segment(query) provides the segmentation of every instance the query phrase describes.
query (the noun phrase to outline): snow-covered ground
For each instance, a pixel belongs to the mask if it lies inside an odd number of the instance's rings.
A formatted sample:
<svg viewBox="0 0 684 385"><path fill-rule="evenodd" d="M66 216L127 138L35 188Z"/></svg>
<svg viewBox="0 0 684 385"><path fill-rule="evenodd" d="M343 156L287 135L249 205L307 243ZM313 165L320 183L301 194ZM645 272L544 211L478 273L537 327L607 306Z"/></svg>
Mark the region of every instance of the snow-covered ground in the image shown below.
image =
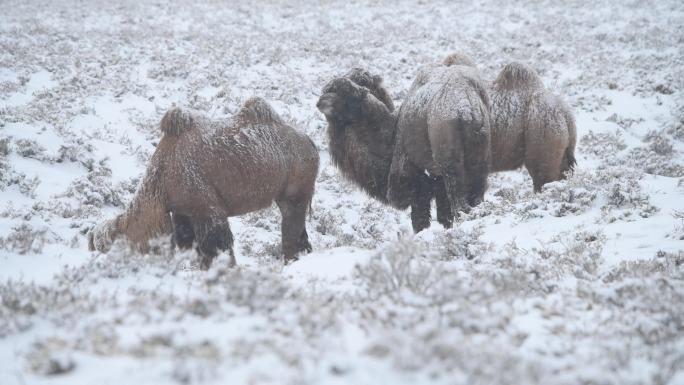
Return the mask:
<svg viewBox="0 0 684 385"><path fill-rule="evenodd" d="M287 0L258 2L176 1L47 1L3 0L0 9L0 384L420 384L684 384L684 31L684 4L680 1L524 1L486 0L482 2L426 1ZM539 71L547 86L573 106L578 126L577 171L567 180L547 185L542 194L533 194L531 180L525 170L491 175L486 201L447 231L437 224L414 237L407 213L395 211L368 198L341 177L328 161L325 118L314 107L322 85L357 64L382 75L398 106L419 67L459 50L473 56L486 79L492 79L505 63L521 59ZM88 252L84 234L95 224L120 212L130 200L159 135L157 122L174 103L214 117L230 116L251 95L263 96L288 120L311 136L321 151L322 164L308 230L315 252L284 268L278 260L280 213L274 208L232 219L238 267L230 270L223 254L207 272L198 270L196 255L160 249L151 255L138 255L119 245L106 255Z"/></svg>

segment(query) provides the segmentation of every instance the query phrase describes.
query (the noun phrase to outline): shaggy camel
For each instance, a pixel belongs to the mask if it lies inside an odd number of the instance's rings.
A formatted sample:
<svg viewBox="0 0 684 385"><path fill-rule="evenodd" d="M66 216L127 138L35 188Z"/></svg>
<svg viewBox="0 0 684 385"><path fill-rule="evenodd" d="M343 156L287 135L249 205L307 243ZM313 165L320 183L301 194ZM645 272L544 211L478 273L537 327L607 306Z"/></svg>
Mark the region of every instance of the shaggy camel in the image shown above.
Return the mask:
<svg viewBox="0 0 684 385"><path fill-rule="evenodd" d="M382 78L371 75L365 70L355 68L343 77L334 79L325 86L316 107L327 117L328 125L329 149L332 161L345 177L352 181L372 197L387 204L387 179L394 149L395 117L392 113L393 107L389 95L382 85ZM366 84L366 86L361 85L356 82Z"/></svg>
<svg viewBox="0 0 684 385"><path fill-rule="evenodd" d="M417 172L401 179L401 186L396 185L391 200L388 190L393 159L397 159L396 137L397 129L397 115L388 93L383 86L381 77L359 68L355 68L346 75L332 80L324 88L317 105L328 121L329 150L334 164L340 169L344 176L352 181L374 198L400 209L411 207L411 215L414 232L418 232L430 225L430 204L432 199L436 197L438 221L447 228L452 226L453 216L445 185L441 174L427 175L423 172ZM405 149L414 152L421 148L409 144ZM484 169L486 180L486 157L488 152L485 147L483 154L485 164ZM403 154L398 161L406 161L409 157ZM487 129L485 126L485 143L488 147ZM401 169L406 170L411 165L405 164Z"/></svg>
<svg viewBox="0 0 684 385"><path fill-rule="evenodd" d="M251 97L234 117L226 121L212 121L177 108L172 109L165 114L160 125L163 135L151 159L142 182L131 204L124 213L96 227L89 236L91 250L107 251L114 239L123 236L144 252L150 239L173 232L174 243L182 248L189 248L196 242L201 267L206 270L220 251L229 250L232 266L235 262L232 246L233 238L227 218L265 208L276 202L282 214L282 249L286 262L296 258L297 253L312 250L305 227L305 216L313 195L319 160L317 149L311 140L285 123L263 99Z"/></svg>
<svg viewBox="0 0 684 385"><path fill-rule="evenodd" d="M576 130L574 118L569 107L558 97L546 90L538 74L530 67L521 63L514 62L505 66L493 84L491 95L492 101L492 138L491 143L492 153L491 172L517 169L524 164L533 179L534 192L540 192L544 184L564 178L566 172L573 170L576 164L574 153L576 141Z"/></svg>
<svg viewBox="0 0 684 385"><path fill-rule="evenodd" d="M392 205L401 209L411 206L413 229L418 231L430 226L430 203L432 196L436 197L438 220L447 226L460 210L465 212L482 201L486 189L490 151L490 124L489 99L485 83L481 79L478 71L467 56L455 53L441 64L425 66L419 72L398 112L396 145L388 181L388 199Z"/></svg>

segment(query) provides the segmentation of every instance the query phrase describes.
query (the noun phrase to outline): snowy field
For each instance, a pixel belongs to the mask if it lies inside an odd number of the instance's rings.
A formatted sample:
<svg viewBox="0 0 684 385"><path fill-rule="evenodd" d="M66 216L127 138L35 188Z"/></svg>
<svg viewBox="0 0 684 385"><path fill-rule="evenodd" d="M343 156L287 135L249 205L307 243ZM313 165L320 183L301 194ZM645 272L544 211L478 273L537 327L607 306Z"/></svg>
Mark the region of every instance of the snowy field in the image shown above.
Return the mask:
<svg viewBox="0 0 684 385"><path fill-rule="evenodd" d="M680 1L523 1L487 0L479 3L444 1L265 1L256 5L234 1L50 1L0 0L0 384L602 384L684 384L684 4ZM414 237L407 212L398 212L373 201L343 179L328 159L325 117L314 106L327 80L359 65L381 75L398 106L421 65L438 61L457 49L473 56L485 78L492 80L505 63L520 59L537 69L547 86L571 104L578 123L577 170L569 179L546 185L542 194L533 194L530 176L523 170L491 175L485 201L446 232L435 220L431 228ZM252 94L266 98L281 115L312 137L320 151L322 162L308 228L314 252L285 267L279 261L280 213L274 208L232 219L238 268L229 269L227 255L220 256L209 271L200 271L195 252L170 252L163 239L150 255L138 255L120 244L106 255L88 252L85 235L92 226L124 210L160 137L158 125L163 113L176 103L215 118L229 116Z"/></svg>

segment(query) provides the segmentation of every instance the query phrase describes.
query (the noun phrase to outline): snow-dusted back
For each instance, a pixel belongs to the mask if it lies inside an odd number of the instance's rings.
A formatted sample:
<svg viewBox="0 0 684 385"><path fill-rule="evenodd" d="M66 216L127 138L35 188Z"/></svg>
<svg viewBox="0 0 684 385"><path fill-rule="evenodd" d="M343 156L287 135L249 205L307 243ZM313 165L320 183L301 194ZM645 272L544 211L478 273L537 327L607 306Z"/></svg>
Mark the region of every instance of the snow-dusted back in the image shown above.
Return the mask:
<svg viewBox="0 0 684 385"><path fill-rule="evenodd" d="M428 65L420 68L413 83L397 113L397 137L389 179L388 198L395 206L404 207L409 196L414 230L419 231L429 226L430 201L435 195L439 213L447 218L447 222L481 202L485 194L490 148L490 123L489 100L486 83L482 80L479 71L470 65L473 61L458 52L449 56L448 63L465 63L469 65L452 64Z"/></svg>
<svg viewBox="0 0 684 385"><path fill-rule="evenodd" d="M0 384L371 384L533 384L678 385L684 383L684 207L684 118L683 2L488 0L474 2L399 0L395 1L289 0L257 2L190 0L83 1L3 0L0 4L0 363ZM567 179L549 183L536 195L526 168L490 174L484 201L444 230L432 209L431 227L414 236L409 214L379 202L348 181L331 161L326 117L315 107L325 84L358 66L380 76L397 110L403 104L420 67L442 61L456 50L469 55L486 83L491 85L506 64L520 61L535 69L546 89L570 106L576 121L576 169ZM167 238L154 239L147 255L132 251L117 240L108 253L89 253L87 232L129 208L161 138L160 121L174 105L225 128L253 94L266 100L284 121L312 139L320 155L320 169L306 228L313 252L284 267L281 261L281 214L276 206L230 218L237 268L229 268L230 254L220 253L208 271L201 271L195 250L170 252Z"/></svg>

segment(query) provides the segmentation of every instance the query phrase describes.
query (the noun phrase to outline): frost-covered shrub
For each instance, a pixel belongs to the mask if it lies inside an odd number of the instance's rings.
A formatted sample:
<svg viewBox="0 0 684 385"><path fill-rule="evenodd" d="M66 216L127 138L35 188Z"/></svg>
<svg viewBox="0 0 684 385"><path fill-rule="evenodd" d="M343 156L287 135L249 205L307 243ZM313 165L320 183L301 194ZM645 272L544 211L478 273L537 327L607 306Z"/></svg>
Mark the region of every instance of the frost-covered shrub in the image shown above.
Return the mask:
<svg viewBox="0 0 684 385"><path fill-rule="evenodd" d="M21 179L17 183L21 193L35 199L35 191L38 186L41 182L40 178L37 175L32 178L26 178L24 174L20 174Z"/></svg>
<svg viewBox="0 0 684 385"><path fill-rule="evenodd" d="M80 138L73 141L71 141L60 146L54 162L61 163L65 161L76 162L80 162L85 165L87 163L86 156L93 153L94 149L93 145L89 143L85 143L83 139ZM92 158L88 161L92 162Z"/></svg>
<svg viewBox="0 0 684 385"><path fill-rule="evenodd" d="M49 338L42 341L38 341L33 344L29 353L26 358L29 369L34 373L39 375L48 376L60 375L68 373L72 371L76 368L76 364L72 357L63 351L68 347L66 341L56 338Z"/></svg>
<svg viewBox="0 0 684 385"><path fill-rule="evenodd" d="M0 162L1 162L3 158L7 156L11 151L11 146L10 148L11 143L10 138L4 137L6 138L0 138Z"/></svg>
<svg viewBox="0 0 684 385"><path fill-rule="evenodd" d="M647 218L660 211L657 207L651 204L648 196L641 191L641 187L638 180L633 178L623 178L615 181L609 185L606 194L607 202L601 207L602 213L602 219L611 222L618 220L624 220L631 221L635 220L632 213L636 213L640 218Z"/></svg>
<svg viewBox="0 0 684 385"><path fill-rule="evenodd" d="M577 171L565 181L558 181L546 184L541 193L530 196L514 209L516 213L522 220L539 217L543 217L545 213L558 217L581 214L591 208L598 195L597 191L593 188L592 184L594 176L586 171Z"/></svg>
<svg viewBox="0 0 684 385"><path fill-rule="evenodd" d="M589 133L580 138L580 145L583 152L592 154L602 158L613 156L617 153L627 148L621 132L616 130L614 133L605 132L601 133L595 133L590 130Z"/></svg>
<svg viewBox="0 0 684 385"><path fill-rule="evenodd" d="M209 341L205 341L195 346L186 346L176 347L174 354L175 358L172 366L171 377L174 381L182 385L207 383L217 378L217 372L221 352L214 344Z"/></svg>
<svg viewBox="0 0 684 385"><path fill-rule="evenodd" d="M91 164L91 169L88 173L72 182L65 192L59 196L72 197L76 199L83 205L91 205L97 207L101 207L105 205L112 205L121 208L124 204L124 198L130 191L130 183L126 183L125 185L113 186L111 182L112 171L107 164L107 159L104 159L99 162Z"/></svg>
<svg viewBox="0 0 684 385"><path fill-rule="evenodd" d="M31 198L35 198L35 190L40 183L40 179L37 175L30 179L24 173L18 172L13 168L7 157L7 156L11 150L9 138L5 138L0 140L0 192L12 185L16 185L21 193Z"/></svg>
<svg viewBox="0 0 684 385"><path fill-rule="evenodd" d="M356 267L354 275L359 282L361 289L368 298L372 300L384 297L401 304L413 300L418 296L426 296L435 283L436 279L434 272L435 264L425 260L428 251L412 237L402 237L388 246L380 250L367 264Z"/></svg>
<svg viewBox="0 0 684 385"><path fill-rule="evenodd" d="M42 161L46 159L46 149L36 141L31 139L19 139L14 142L14 151L19 155L26 158L30 158Z"/></svg>
<svg viewBox="0 0 684 385"><path fill-rule="evenodd" d="M586 302L588 307L601 309L603 315L601 317L610 323L611 332L606 330L599 334L630 335L630 340L638 344L641 348L652 346L659 348L651 353L658 354L667 365L672 364L684 357L681 353L672 354L677 350L669 350L681 343L684 321L684 314L681 310L684 306L684 282L681 278L681 257L660 262L656 260L622 264L608 274L606 280L610 285L610 290L605 290L605 286L578 285L577 296Z"/></svg>
<svg viewBox="0 0 684 385"><path fill-rule="evenodd" d="M34 229L31 225L24 223L23 224L13 227L11 233L5 237L0 237L0 247L6 250L16 252L23 255L24 254L32 253L36 254L41 252L48 239L47 228Z"/></svg>
<svg viewBox="0 0 684 385"><path fill-rule="evenodd" d="M53 199L43 203L46 205L41 204L41 208L43 208L49 212L62 218L72 218L76 214L76 210L68 203L62 200L57 199Z"/></svg>
<svg viewBox="0 0 684 385"><path fill-rule="evenodd" d="M553 252L551 256L555 265L566 269L576 277L586 279L594 279L598 272L598 268L602 261L602 253L606 240L606 236L600 231L588 231L580 230L580 231L565 233L560 235L556 240L562 244L563 248L560 252Z"/></svg>
<svg viewBox="0 0 684 385"><path fill-rule="evenodd" d="M457 259L473 259L481 256L493 249L493 245L485 242L480 239L484 232L484 226L477 226L470 230L464 230L460 227L453 228L440 233L430 245L430 250L435 253L435 258L446 261Z"/></svg>
<svg viewBox="0 0 684 385"><path fill-rule="evenodd" d="M388 219L387 211L378 203L373 200L367 200L365 204L360 210L362 214L357 222L351 224L351 233L340 233L340 245L352 245L364 248L373 248L385 240L388 235L391 237L397 232L392 229L390 218Z"/></svg>
<svg viewBox="0 0 684 385"><path fill-rule="evenodd" d="M256 211L251 212L246 214L241 217L245 223L250 225L256 227L262 228L269 231L275 231L280 229L281 215L280 211L275 207L277 206L273 205L268 208Z"/></svg>
<svg viewBox="0 0 684 385"><path fill-rule="evenodd" d="M657 153L650 147L638 147L631 150L626 160L627 164L637 169L643 170L646 173L671 177L680 177L684 176L684 164L678 163L675 161L679 158L671 154L665 155L661 155Z"/></svg>
<svg viewBox="0 0 684 385"><path fill-rule="evenodd" d="M684 240L684 211L675 210L672 214L672 216L675 220L674 228L672 232L668 234L668 236L680 240Z"/></svg>
<svg viewBox="0 0 684 385"><path fill-rule="evenodd" d="M673 152L673 146L672 142L669 137L667 137L663 131L651 131L645 136L643 141L649 143L648 148L656 154L663 156L670 156Z"/></svg>
<svg viewBox="0 0 684 385"><path fill-rule="evenodd" d="M215 275L208 278L207 283L211 285L221 284L226 292L225 300L229 303L249 309L250 312L269 312L278 308L283 301L297 294L297 289L291 287L289 283L273 272L266 270L252 270L237 268L224 270L216 269Z"/></svg>
<svg viewBox="0 0 684 385"><path fill-rule="evenodd" d="M323 208L319 208L314 212L313 217L316 224L314 230L324 235L335 235L339 234L339 224L340 220L339 216L335 215L330 211Z"/></svg>
<svg viewBox="0 0 684 385"><path fill-rule="evenodd" d="M516 203L518 199L517 189L510 187L503 187L495 191L493 195L498 197L502 199L504 202L509 203Z"/></svg>
<svg viewBox="0 0 684 385"><path fill-rule="evenodd" d="M684 141L684 104L680 109L679 113L680 117L676 123L668 130L668 133L673 136L673 138L680 141Z"/></svg>
<svg viewBox="0 0 684 385"><path fill-rule="evenodd" d="M659 252L656 256L648 260L627 261L623 261L617 266L611 269L609 273L602 280L608 283L621 281L628 278L647 278L653 275L672 278L680 278L684 277L684 252L674 253Z"/></svg>

